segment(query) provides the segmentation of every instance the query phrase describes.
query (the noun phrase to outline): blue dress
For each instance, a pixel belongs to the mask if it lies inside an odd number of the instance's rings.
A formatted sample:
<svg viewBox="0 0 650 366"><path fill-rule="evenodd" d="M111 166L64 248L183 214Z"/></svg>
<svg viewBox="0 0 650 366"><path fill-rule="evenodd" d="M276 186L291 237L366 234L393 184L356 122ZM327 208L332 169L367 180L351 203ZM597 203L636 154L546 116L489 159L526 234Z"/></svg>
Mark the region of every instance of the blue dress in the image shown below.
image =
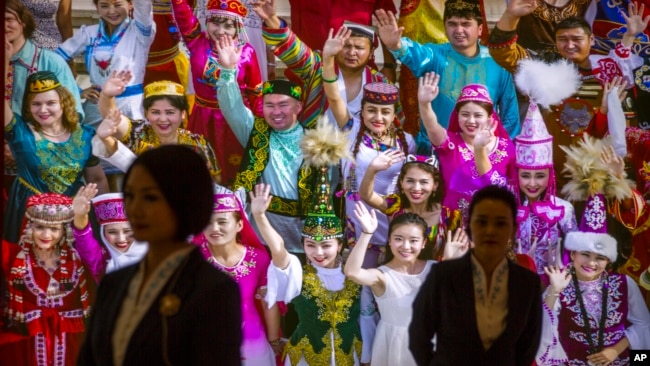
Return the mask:
<svg viewBox="0 0 650 366"><path fill-rule="evenodd" d="M3 237L10 242L17 243L19 238L27 200L30 196L41 193L50 192L73 196L83 184L83 172L85 168L95 166L100 160L91 154L91 140L95 133L90 127L81 125L72 133L66 142L53 142L46 139L43 135L37 140L32 130L20 115L14 114L14 118L5 128L5 138L9 145L17 163L18 173L9 193L4 222Z"/></svg>

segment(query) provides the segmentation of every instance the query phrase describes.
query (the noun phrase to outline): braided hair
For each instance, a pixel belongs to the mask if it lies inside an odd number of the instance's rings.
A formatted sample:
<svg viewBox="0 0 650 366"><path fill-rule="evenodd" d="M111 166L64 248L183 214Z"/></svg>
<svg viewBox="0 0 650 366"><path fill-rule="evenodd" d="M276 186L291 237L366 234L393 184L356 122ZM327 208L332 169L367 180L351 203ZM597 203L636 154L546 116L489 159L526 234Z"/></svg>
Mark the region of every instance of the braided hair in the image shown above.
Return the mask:
<svg viewBox="0 0 650 366"><path fill-rule="evenodd" d="M400 122L395 112L395 115L393 121L390 127L391 133L394 133L396 137L396 142L400 147L401 151L408 150L407 140L406 139L402 128ZM363 136L366 131L369 131L365 124L363 116L363 109L365 105L368 101L364 98L361 102L360 127L356 137L352 152L355 159L358 154L360 145L362 141ZM393 104L395 111L397 110L397 103Z"/></svg>

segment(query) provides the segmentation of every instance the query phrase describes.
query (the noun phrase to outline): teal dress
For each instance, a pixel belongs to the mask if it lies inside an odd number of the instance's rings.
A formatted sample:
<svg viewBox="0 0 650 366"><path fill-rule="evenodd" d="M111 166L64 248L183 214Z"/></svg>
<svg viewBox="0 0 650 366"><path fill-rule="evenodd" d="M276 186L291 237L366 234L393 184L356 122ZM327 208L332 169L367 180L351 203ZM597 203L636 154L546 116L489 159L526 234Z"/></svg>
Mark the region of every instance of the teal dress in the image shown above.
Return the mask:
<svg viewBox="0 0 650 366"><path fill-rule="evenodd" d="M19 238L27 200L30 196L41 193L50 192L73 196L83 184L83 172L86 167L91 167L99 164L99 159L91 154L91 140L95 132L90 127L81 125L72 133L67 141L58 143L47 140L43 135L37 140L33 132L26 122L18 115L14 113L14 118L5 128L5 138L9 145L17 163L18 173L9 193L4 219L3 236L8 242L17 243Z"/></svg>

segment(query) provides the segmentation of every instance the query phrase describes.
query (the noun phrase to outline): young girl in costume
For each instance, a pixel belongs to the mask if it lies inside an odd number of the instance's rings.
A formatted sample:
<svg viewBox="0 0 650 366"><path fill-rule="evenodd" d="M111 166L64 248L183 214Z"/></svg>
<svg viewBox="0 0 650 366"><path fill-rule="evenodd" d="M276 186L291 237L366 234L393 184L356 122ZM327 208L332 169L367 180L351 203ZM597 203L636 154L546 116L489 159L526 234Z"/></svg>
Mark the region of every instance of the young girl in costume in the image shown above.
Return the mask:
<svg viewBox="0 0 650 366"><path fill-rule="evenodd" d="M190 61L195 93L195 105L190 117L187 127L190 131L205 136L216 153L217 160L223 171L223 181L226 186L231 185L239 168L244 149L238 141L223 116L216 98L216 83L220 76L219 58L216 49L216 43L220 37L229 37L238 44L241 55L237 68L237 79L246 106L257 115L262 115L262 101L261 94L262 78L255 50L248 42L243 19L249 10L238 0L209 0L207 4L206 21L206 32L202 32L200 25L187 0L173 0L172 5L175 18L184 40L192 56Z"/></svg>
<svg viewBox="0 0 650 366"><path fill-rule="evenodd" d="M630 187L624 176L611 174L612 167L624 161L617 157L608 141L595 140L585 135L581 143L565 149L567 153L566 171L570 172L572 180L563 188L571 199L588 199L578 231L567 234L564 244L565 249L570 251L571 264L564 268L553 266L545 267L545 273L549 276L550 285L544 293L544 324L541 343L537 356L537 364L542 365L572 364L626 365L630 363L629 349L650 349L650 315L637 285L629 276L609 272L609 266L617 260L617 241L607 233L606 212L607 199L623 199L632 195Z"/></svg>
<svg viewBox="0 0 650 366"><path fill-rule="evenodd" d="M544 283L548 285L548 279L544 271L545 266L561 264L564 259L560 239L569 232L576 230L577 226L573 205L555 195L556 184L553 155L553 137L548 132L537 104L546 107L559 104L561 100L570 96L576 91L579 85L580 77L573 66L565 62L561 62L549 65L541 61L525 60L520 62L515 81L519 90L530 98L529 107L519 135L515 138L517 179L514 186L519 205L517 218L518 224L517 237L514 250L519 254L526 254L534 260L537 271ZM561 85L551 85L545 81L545 72L553 72L557 78L566 81ZM553 71L547 71L550 66Z"/></svg>
<svg viewBox="0 0 650 366"><path fill-rule="evenodd" d="M385 213L390 221L407 212L415 213L424 219L428 226L426 238L429 245L425 248L425 252L429 252L429 258L441 258L446 248L443 244L444 237L452 239L451 232L455 229L453 243L462 243L467 250L467 239L460 221L460 211L450 209L440 204L444 195L444 189L438 165L438 159L434 156L429 157L408 155L398 178L398 192L384 196L374 191L374 183L377 173L387 168L400 152L396 150L387 150L373 159L368 168L359 189L360 196L368 205Z"/></svg>
<svg viewBox="0 0 650 366"><path fill-rule="evenodd" d="M340 253L343 247L342 242L343 232L340 219L334 213L331 197L331 188L328 175L329 166L334 165L341 157L349 158L346 142L331 125L321 121L316 129L307 131L301 143L301 147L309 145L330 154L327 158L303 148L304 159L316 172L312 205L304 224L302 232L305 253L309 263L302 267L298 258L286 250L284 240L271 226L265 214L270 202L270 186L259 183L251 194L251 210L257 226L272 253L272 261L268 273L267 303L271 306L277 301L292 302L300 320L285 349L285 365L358 365L361 352L361 335L359 325L361 287L345 277L343 272ZM329 147L331 143L336 144L334 148ZM322 131L327 128L328 134Z"/></svg>
<svg viewBox="0 0 650 366"><path fill-rule="evenodd" d="M281 353L282 342L280 338L280 315L277 304L270 308L260 303L266 291L267 281L267 271L270 261L269 255L250 224L242 208L239 197L232 193L219 193L214 195L213 213L209 224L203 232L195 237L193 242L200 246L203 255L209 263L232 278L239 286L242 306L243 334L243 342L241 348L242 364L252 366L272 366L276 364L274 349Z"/></svg>
<svg viewBox="0 0 650 366"><path fill-rule="evenodd" d="M348 221L348 230L346 234L349 244L354 244L360 234L360 227L354 214L355 202L359 201L360 182L363 178L372 160L383 152L389 150L396 150L400 152L391 156L390 165L375 176L375 189L384 196L393 193L396 187L396 179L399 174L405 154L414 153L415 145L413 139L401 129L396 112L399 91L394 85L381 82L374 82L363 85L363 96L361 102L361 110L359 115L350 113L347 102L342 98L337 83L324 81L323 85L331 111L339 127L349 131L350 147L354 159L341 161L341 170L343 175L346 204L346 217ZM388 220L384 214L378 214L378 227L370 242L372 250L367 253L366 267L376 267L379 262L379 257L387 241ZM330 36L324 46L324 54L336 55L343 48L352 32L343 26L335 36ZM334 80L338 78L334 63L334 57L324 57L323 62L323 80Z"/></svg>
<svg viewBox="0 0 650 366"><path fill-rule="evenodd" d="M214 180L219 183L221 179L221 173L212 148L202 135L196 134L182 128L182 124L186 117L188 106L183 87L179 84L167 81L161 81L149 84L145 89L144 107L146 120L137 120L129 118L118 110L115 101L115 96L120 94L125 88L131 76L129 71L122 71L112 75L103 86L99 102L102 114L107 115L97 129L97 138L93 142L93 151L100 157L106 160L116 167L125 171L134 157L129 152L123 151L125 146L137 155L147 150L167 144L178 144L191 146L196 152L204 156Z"/></svg>
<svg viewBox="0 0 650 366"><path fill-rule="evenodd" d="M419 216L414 213L408 212L398 216L391 221L389 228L389 245L393 258L385 264L377 268L363 269L362 264L369 240L378 225L374 209L369 213L363 204L357 202L355 214L363 230L358 242L351 252L346 262L345 273L347 277L358 284L370 287L377 303L381 317L378 324L372 347L372 365L416 365L409 349L408 325L410 324L412 315L412 303L422 283L427 276L434 261L419 259L419 254L425 246L428 224Z"/></svg>
<svg viewBox="0 0 650 366"><path fill-rule="evenodd" d="M452 209L460 209L466 221L467 211L473 192L489 184L506 185L514 175L515 152L514 147L494 110L494 105L485 86L476 84L466 85L462 90L450 117L448 131L440 125L430 103L439 95L438 83L440 76L433 73L426 73L420 80L418 95L420 114L431 142L439 158L445 189L443 205Z"/></svg>
<svg viewBox="0 0 650 366"><path fill-rule="evenodd" d="M150 45L152 44L156 31L155 23L153 21L152 0L93 0L100 17L99 24L87 26L81 26L80 30L62 44L57 51L66 61L70 61L79 55L84 54L86 68L89 74L92 86L82 91L82 97L87 100L85 107L87 111L94 111L86 116L86 123L95 124L101 122L101 117L95 109L99 94L99 86L102 86L114 71L127 69L132 71L133 76L127 86L117 98L117 103L121 112L133 119L143 119L143 83Z"/></svg>
<svg viewBox="0 0 650 366"><path fill-rule="evenodd" d="M135 241L132 229L125 215L123 198L121 193L110 193L97 196L96 185L91 183L79 189L73 201L74 220L72 225L76 248L82 260L97 282L106 274L140 261L147 252L148 244ZM92 205L100 227L101 244L96 240L93 234L93 229L88 217Z"/></svg>
<svg viewBox="0 0 650 366"><path fill-rule="evenodd" d="M3 329L3 339L16 334L14 341L3 345L0 349L3 360L18 365L76 365L77 356L83 341L85 328L84 323L90 312L90 301L87 287L88 279L83 265L74 247L74 239L70 225L73 218L72 201L69 197L56 193L45 193L29 197L24 219L24 227L19 245L3 243L3 260L2 267L8 280L8 309L4 309L9 330Z"/></svg>

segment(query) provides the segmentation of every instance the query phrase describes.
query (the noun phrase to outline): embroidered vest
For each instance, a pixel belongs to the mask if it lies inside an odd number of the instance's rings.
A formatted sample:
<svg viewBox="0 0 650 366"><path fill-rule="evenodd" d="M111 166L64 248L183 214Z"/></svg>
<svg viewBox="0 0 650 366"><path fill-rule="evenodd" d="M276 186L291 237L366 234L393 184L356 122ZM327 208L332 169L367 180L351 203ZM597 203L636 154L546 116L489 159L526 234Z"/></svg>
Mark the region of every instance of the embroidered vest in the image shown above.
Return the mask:
<svg viewBox="0 0 650 366"><path fill-rule="evenodd" d="M330 331L334 333L335 355L335 364L343 366L354 365L354 351L360 358L361 352L361 334L359 324L361 286L347 279L342 290L335 292L328 291L323 285L314 268L310 265L304 265L302 293L292 301L298 314L299 322L286 347L285 352L288 356L292 365L296 365L303 355L309 365L327 365L331 364L332 344Z"/></svg>
<svg viewBox="0 0 650 366"><path fill-rule="evenodd" d="M256 117L254 121L253 127L247 143L240 167L240 171L237 173L234 184L234 188L244 187L247 191L251 191L254 185L260 182L261 176L269 161L270 153L270 137L271 129L264 119L260 117ZM269 206L268 211L276 214L293 217L304 217L309 210L309 206L312 193L312 189L313 169L307 165L303 165L299 171L298 179L298 185L299 199L295 200L274 196L273 197Z"/></svg>
<svg viewBox="0 0 650 366"><path fill-rule="evenodd" d="M571 365L587 365L587 358L589 351L589 343L586 337L591 337L594 345L598 344L598 334L599 320L590 314L589 318L591 329L591 335L585 334L583 321L576 295L576 290L572 281L560 295L562 308L559 314L559 321L558 330L561 344L565 351ZM613 346L624 337L628 312L628 298L626 276L619 274L609 274L609 295L607 301L607 316L603 338L603 347ZM629 364L629 352L626 348L612 364L617 365Z"/></svg>

